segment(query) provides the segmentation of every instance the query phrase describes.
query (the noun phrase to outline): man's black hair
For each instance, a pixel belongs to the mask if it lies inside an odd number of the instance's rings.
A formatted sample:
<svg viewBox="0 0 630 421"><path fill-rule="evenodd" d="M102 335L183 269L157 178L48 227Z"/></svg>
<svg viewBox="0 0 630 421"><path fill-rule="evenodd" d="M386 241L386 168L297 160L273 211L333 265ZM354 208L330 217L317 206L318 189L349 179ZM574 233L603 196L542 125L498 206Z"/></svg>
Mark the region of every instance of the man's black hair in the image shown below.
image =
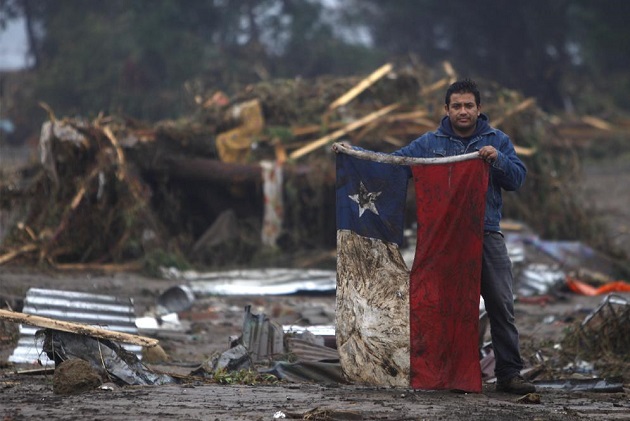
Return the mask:
<svg viewBox="0 0 630 421"><path fill-rule="evenodd" d="M450 104L451 95L454 93L462 94L463 93L471 93L475 96L476 105L479 106L481 101L480 94L476 84L473 80L467 78L462 80L457 81L450 85L446 92L445 101L447 108Z"/></svg>

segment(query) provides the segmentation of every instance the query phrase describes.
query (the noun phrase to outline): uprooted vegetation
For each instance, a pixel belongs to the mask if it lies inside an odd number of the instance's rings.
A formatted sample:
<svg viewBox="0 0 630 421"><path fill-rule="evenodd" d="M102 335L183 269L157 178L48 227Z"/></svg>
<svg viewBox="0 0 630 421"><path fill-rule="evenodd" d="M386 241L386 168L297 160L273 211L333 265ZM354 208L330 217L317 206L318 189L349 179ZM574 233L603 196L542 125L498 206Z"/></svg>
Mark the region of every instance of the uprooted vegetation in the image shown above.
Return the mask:
<svg viewBox="0 0 630 421"><path fill-rule="evenodd" d="M443 92L456 75L449 66L439 69L408 66L385 66L366 79L360 77L278 80L248 86L231 97L216 91L194 93L198 112L175 121L163 121L151 124L117 116L98 116L95 120L59 119L48 109L50 117L42 126L40 145L42 161L24 168L18 176L6 174L0 180L0 208L10 216L10 227L0 249L0 264L11 262L45 263L59 268L143 268L151 270L160 265L187 266L294 265L296 256L335 248L335 161L328 145L340 139L376 151L391 152L428 130L434 130L443 114ZM488 81L481 81L484 112L490 116L490 122L510 135L529 171L527 184L517 193L506 195L505 216L528 223L541 237L582 240L618 259L621 268L627 256L617 250L608 250L604 231L583 201L575 182L580 176L580 150L599 137L622 133L613 125L591 117L566 120L544 113L532 99ZM263 217L270 197L278 201L279 233L265 241ZM260 168L263 161L270 161L282 176L281 191L273 197L263 191L269 179Z"/></svg>

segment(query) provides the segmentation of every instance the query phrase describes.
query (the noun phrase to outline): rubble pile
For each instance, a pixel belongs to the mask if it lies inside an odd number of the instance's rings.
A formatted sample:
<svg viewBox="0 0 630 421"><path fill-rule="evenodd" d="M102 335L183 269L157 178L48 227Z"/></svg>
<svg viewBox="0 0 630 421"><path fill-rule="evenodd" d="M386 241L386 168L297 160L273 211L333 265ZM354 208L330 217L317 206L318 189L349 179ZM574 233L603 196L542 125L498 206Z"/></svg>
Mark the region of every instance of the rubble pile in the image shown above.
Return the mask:
<svg viewBox="0 0 630 421"><path fill-rule="evenodd" d="M595 309L582 321L567 332L562 345L565 355L575 362L583 360L595 362L595 368L607 374L628 376L628 360L627 351L630 347L630 302L620 294L609 294L604 298L599 306Z"/></svg>
<svg viewBox="0 0 630 421"><path fill-rule="evenodd" d="M74 118L57 118L49 108L49 120L43 123L40 140L40 162L24 169L18 180L0 174L0 211L8 215L4 238L0 238L0 264L11 262L46 263L58 268L131 269L162 265L183 267L190 263L212 267L236 265L291 265L297 253L335 248L335 159L328 146L335 141L343 141L377 151L391 152L436 126L443 115L444 91L458 76L447 62L441 69L429 69L419 64L385 65L366 77L276 80L249 86L230 97L216 89L191 93L198 109L188 117L151 124L103 114L91 121ZM575 149L579 139L594 139L617 129L594 118L579 119L580 131L574 131L576 121L565 121L541 112L533 99L490 82L478 81L482 89L483 109L492 124L510 135L529 170L528 182L520 193L507 195L505 214L524 221L543 236L588 239L597 233L574 185L580 167Z"/></svg>

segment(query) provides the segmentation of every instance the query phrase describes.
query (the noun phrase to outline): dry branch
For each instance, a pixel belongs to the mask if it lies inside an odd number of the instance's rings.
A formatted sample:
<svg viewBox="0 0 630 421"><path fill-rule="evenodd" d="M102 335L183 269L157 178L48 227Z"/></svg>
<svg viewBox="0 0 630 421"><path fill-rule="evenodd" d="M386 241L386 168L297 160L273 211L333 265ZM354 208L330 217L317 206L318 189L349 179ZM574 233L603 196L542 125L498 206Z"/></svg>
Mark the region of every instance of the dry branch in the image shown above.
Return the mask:
<svg viewBox="0 0 630 421"><path fill-rule="evenodd" d="M56 241L59 236L66 228L70 220L72 214L73 214L84 197L87 189L87 186L100 172L102 170L100 166L96 166L84 180L82 180L82 184L73 198L69 207L65 211L61 221L58 226L55 230L53 235L46 248L48 248Z"/></svg>
<svg viewBox="0 0 630 421"><path fill-rule="evenodd" d="M103 127L103 131L112 144L116 152L118 158L119 166L117 173L118 179L122 181L125 177L125 157L122 149L118 141L112 132L109 126Z"/></svg>
<svg viewBox="0 0 630 421"><path fill-rule="evenodd" d="M0 266L10 261L16 257L22 254L33 251L37 250L38 246L35 244L28 244L0 256Z"/></svg>

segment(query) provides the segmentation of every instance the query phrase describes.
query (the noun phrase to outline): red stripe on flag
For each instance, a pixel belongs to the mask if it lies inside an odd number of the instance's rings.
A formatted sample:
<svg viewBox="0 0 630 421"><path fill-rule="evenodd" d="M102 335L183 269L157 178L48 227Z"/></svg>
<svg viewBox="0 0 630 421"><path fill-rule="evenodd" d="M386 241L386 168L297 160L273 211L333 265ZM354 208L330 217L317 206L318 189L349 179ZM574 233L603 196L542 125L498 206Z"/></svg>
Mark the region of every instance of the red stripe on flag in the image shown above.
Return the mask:
<svg viewBox="0 0 630 421"><path fill-rule="evenodd" d="M411 387L418 389L451 389L475 392L481 392L481 375L478 348L478 333L481 261L483 241L483 225L489 166L480 160L472 160L449 164L412 166L415 184L418 228L415 258L410 278L410 351Z"/></svg>

